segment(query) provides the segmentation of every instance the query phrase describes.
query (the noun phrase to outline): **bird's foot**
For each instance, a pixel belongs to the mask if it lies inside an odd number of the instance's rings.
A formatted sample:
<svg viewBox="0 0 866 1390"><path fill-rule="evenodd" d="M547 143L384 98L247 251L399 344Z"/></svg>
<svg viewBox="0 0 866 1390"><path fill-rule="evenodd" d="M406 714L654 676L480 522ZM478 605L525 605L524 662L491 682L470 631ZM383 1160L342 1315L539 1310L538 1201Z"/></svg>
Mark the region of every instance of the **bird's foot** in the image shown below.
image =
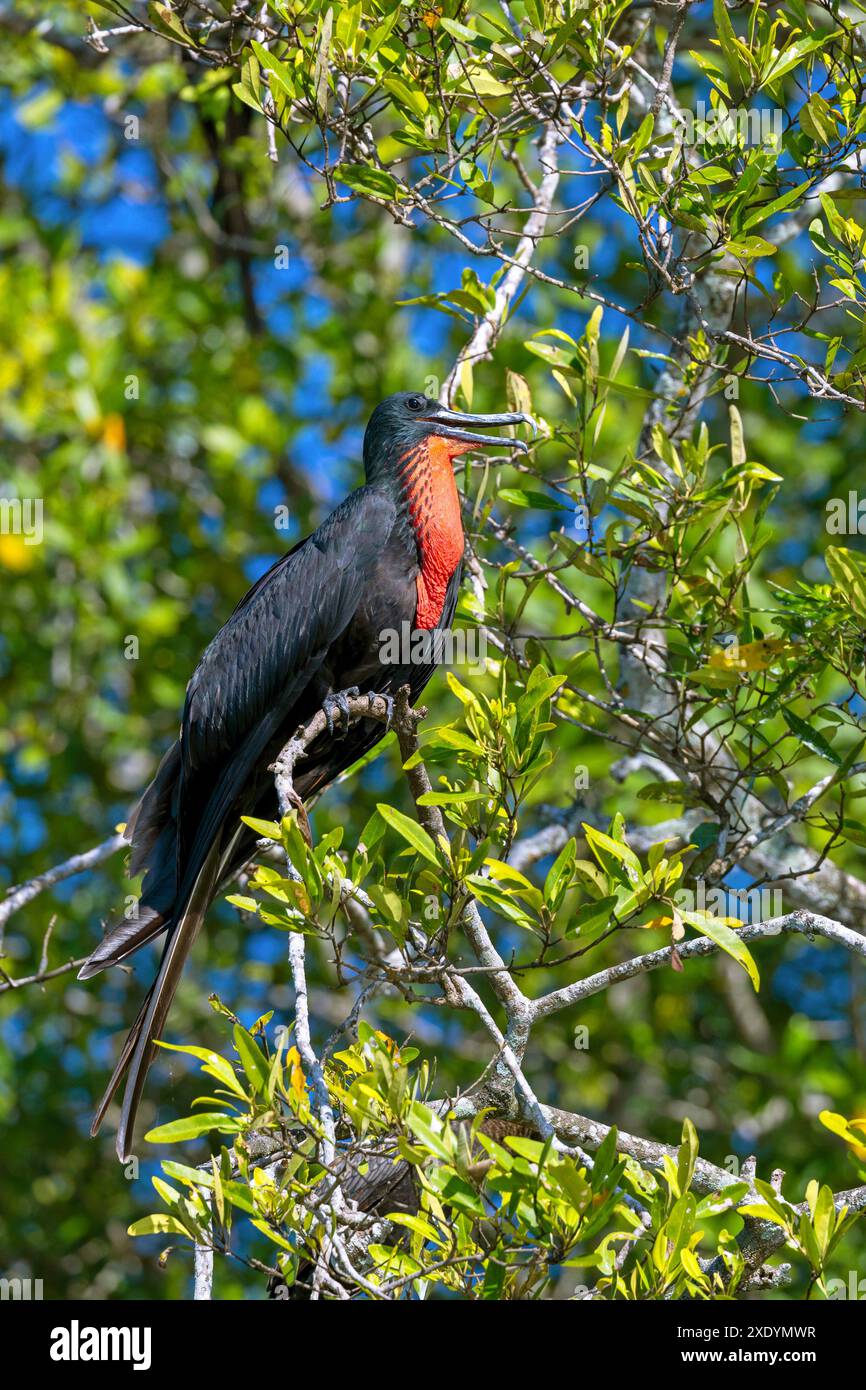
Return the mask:
<svg viewBox="0 0 866 1390"><path fill-rule="evenodd" d="M325 700L322 707L325 714L328 736L334 738L336 720L341 717L343 726L339 737L345 737L350 725L350 719L349 698L359 696L359 689L357 685L328 696Z"/></svg>
<svg viewBox="0 0 866 1390"><path fill-rule="evenodd" d="M380 699L386 703L387 714L384 726L386 731L391 728L394 715L394 698L388 694L375 692L368 692L368 704L371 711L373 710L375 700Z"/></svg>

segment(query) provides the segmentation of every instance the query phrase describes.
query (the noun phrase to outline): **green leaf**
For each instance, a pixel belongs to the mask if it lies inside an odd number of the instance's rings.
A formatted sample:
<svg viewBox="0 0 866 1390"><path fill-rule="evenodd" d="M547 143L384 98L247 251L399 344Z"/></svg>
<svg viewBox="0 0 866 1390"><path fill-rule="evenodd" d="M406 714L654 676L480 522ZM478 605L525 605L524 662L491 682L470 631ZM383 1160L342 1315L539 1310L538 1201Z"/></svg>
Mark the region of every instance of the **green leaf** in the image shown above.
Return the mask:
<svg viewBox="0 0 866 1390"><path fill-rule="evenodd" d="M433 1155L445 1163L450 1163L452 1158L451 1152L434 1127L427 1109L418 1103L414 1104L407 1117L407 1121L411 1130Z"/></svg>
<svg viewBox="0 0 866 1390"><path fill-rule="evenodd" d="M749 1191L749 1184L745 1182L728 1184L718 1192L710 1194L701 1199L697 1206L696 1216L697 1220L718 1215L736 1206Z"/></svg>
<svg viewBox="0 0 866 1390"><path fill-rule="evenodd" d="M401 812L383 803L378 803L377 809L383 820L403 838L421 856L437 868L442 867L434 843L426 831L415 821Z"/></svg>
<svg viewBox="0 0 866 1390"><path fill-rule="evenodd" d="M241 816L241 820L262 838L269 839L277 843L281 843L281 834L280 827L276 822L258 819L246 816Z"/></svg>
<svg viewBox="0 0 866 1390"><path fill-rule="evenodd" d="M709 164L693 170L691 176L692 180L699 185L715 185L722 181L730 180L733 176L729 170L723 166L715 164Z"/></svg>
<svg viewBox="0 0 866 1390"><path fill-rule="evenodd" d="M155 0L151 0L147 7L149 17L154 27L174 41L179 41L186 47L196 46L199 42L184 27L179 18L167 3L159 3Z"/></svg>
<svg viewBox="0 0 866 1390"><path fill-rule="evenodd" d="M747 231L753 226L765 221L775 214L783 210L800 199L805 200L811 187L812 180L808 180L789 189L786 193L750 212L743 222L743 229Z"/></svg>
<svg viewBox="0 0 866 1390"><path fill-rule="evenodd" d="M367 821L361 833L358 843L359 853L362 847L369 854L382 839L385 833L385 824L378 811L374 811Z"/></svg>
<svg viewBox="0 0 866 1390"><path fill-rule="evenodd" d="M610 922L618 901L617 896L605 896L599 900L583 904L577 911L567 926L566 935L570 937L582 933L587 933L599 927L607 926Z"/></svg>
<svg viewBox="0 0 866 1390"><path fill-rule="evenodd" d="M386 171L359 164L340 165L336 172L336 177L353 190L366 195L392 200L397 197L398 187L396 179Z"/></svg>
<svg viewBox="0 0 866 1390"><path fill-rule="evenodd" d="M420 1235L424 1240L433 1242L441 1245L441 1238L435 1227L422 1217L407 1213L393 1212L386 1215L385 1219L393 1223L404 1227Z"/></svg>
<svg viewBox="0 0 866 1390"><path fill-rule="evenodd" d="M836 753L827 740L819 731L788 709L782 709L783 717L791 732L809 749L837 766L841 764L840 755Z"/></svg>
<svg viewBox="0 0 866 1390"><path fill-rule="evenodd" d="M712 940L726 953L744 967L757 991L760 984L759 972L753 957L742 938L724 922L710 913L702 911L688 911L681 908L680 914L684 921Z"/></svg>
<svg viewBox="0 0 866 1390"><path fill-rule="evenodd" d="M836 1219L836 1215L833 1198L833 1193L827 1185L821 1185L816 1204L813 1220L813 1226L822 1259L826 1259L832 1238Z"/></svg>
<svg viewBox="0 0 866 1390"><path fill-rule="evenodd" d="M240 1097L246 1099L246 1095L230 1062L219 1054L209 1049L195 1046L175 1045L158 1040L157 1045L161 1048L187 1054L200 1060L205 1064L202 1070L219 1080Z"/></svg>
<svg viewBox="0 0 866 1390"><path fill-rule="evenodd" d="M233 894L226 897L226 902L233 906L248 913L257 914L259 910L259 904L257 900L249 896L238 894Z"/></svg>
<svg viewBox="0 0 866 1390"><path fill-rule="evenodd" d="M246 1185L240 1182L222 1180L222 1187L225 1198L235 1207L251 1215L255 1214L256 1208L251 1191Z"/></svg>
<svg viewBox="0 0 866 1390"><path fill-rule="evenodd" d="M266 1097L268 1093L268 1083L270 1071L267 1060L250 1033L238 1023L233 1030L234 1042L246 1075L257 1092Z"/></svg>
<svg viewBox="0 0 866 1390"><path fill-rule="evenodd" d="M543 895L547 903L554 903L558 906L567 885L570 880L572 867L576 858L577 845L575 840L573 836L566 842L550 869L546 877L543 889Z"/></svg>
<svg viewBox="0 0 866 1390"><path fill-rule="evenodd" d="M777 255L778 247L767 239L754 234L752 235L742 235L729 241L726 246L726 251L731 255L742 260L749 260L766 256Z"/></svg>
<svg viewBox="0 0 866 1390"><path fill-rule="evenodd" d="M482 96L498 97L508 95L511 91L511 87L496 78L491 74L480 69L474 69L469 75L467 80L475 93Z"/></svg>
<svg viewBox="0 0 866 1390"><path fill-rule="evenodd" d="M475 30L455 20L443 16L439 21L441 28L462 42L472 47L480 49L486 52L491 50L493 46L492 41L480 34Z"/></svg>
<svg viewBox="0 0 866 1390"><path fill-rule="evenodd" d="M244 1121L221 1112L206 1112L182 1118L157 1127L147 1132L144 1137L147 1142L156 1143L173 1143L197 1138L213 1130L225 1133L239 1132L244 1126Z"/></svg>
<svg viewBox="0 0 866 1390"><path fill-rule="evenodd" d="M687 1245L694 1227L697 1200L692 1192L685 1192L676 1202L664 1230L665 1238L670 1244L669 1260L678 1254L682 1248Z"/></svg>
<svg viewBox="0 0 866 1390"><path fill-rule="evenodd" d="M698 1137L693 1123L690 1118L686 1117L683 1124L682 1140L678 1155L677 1178L680 1194L684 1194L688 1190L693 1176L698 1153Z"/></svg>
<svg viewBox="0 0 866 1390"><path fill-rule="evenodd" d="M406 81L393 76L389 76L383 79L382 85L396 100L399 106L406 108L413 114L423 118L429 110L429 103L426 96L421 88L409 85Z"/></svg>
<svg viewBox="0 0 866 1390"><path fill-rule="evenodd" d="M408 910L407 905L399 894L391 889L387 889L378 884L371 884L368 891L371 899L379 911L400 945L404 945L406 938L406 925L408 918Z"/></svg>
<svg viewBox="0 0 866 1390"><path fill-rule="evenodd" d="M700 794L686 783L679 781L659 782L646 784L638 790L637 795L638 800L652 801L689 806L702 804Z"/></svg>
<svg viewBox="0 0 866 1390"><path fill-rule="evenodd" d="M172 1234L178 1234L193 1239L190 1232L177 1217L164 1213L156 1213L140 1219L127 1228L127 1235L132 1236L142 1236Z"/></svg>
<svg viewBox="0 0 866 1390"><path fill-rule="evenodd" d="M769 71L763 74L763 81L765 85L774 84L784 75L796 68L806 56L812 53L821 51L833 36L832 33L813 38L805 37L797 40L786 48L774 61Z"/></svg>
<svg viewBox="0 0 866 1390"><path fill-rule="evenodd" d="M729 75L737 85L746 86L748 81L748 67L745 71L740 52L739 42L734 31L725 0L713 0L713 15L716 33L727 62Z"/></svg>
<svg viewBox="0 0 866 1390"><path fill-rule="evenodd" d="M474 791L455 790L448 792L432 792L424 793L418 797L416 804L426 806L436 806L459 805L490 800L490 793Z"/></svg>
<svg viewBox="0 0 866 1390"><path fill-rule="evenodd" d="M272 91L275 85L290 97L295 97L297 85L294 73L259 42L251 39L251 45L263 73L267 70L270 74L269 79Z"/></svg>
<svg viewBox="0 0 866 1390"><path fill-rule="evenodd" d="M620 862L627 870L633 882L641 882L644 878L640 862L635 854L627 845L596 829L587 823L583 823L582 828L584 832L587 842L603 868L606 867L604 860L605 854Z"/></svg>
<svg viewBox="0 0 866 1390"><path fill-rule="evenodd" d="M281 1248L293 1254L295 1253L295 1246L270 1224L266 1221L257 1219L249 1223L255 1228L265 1235L275 1244Z"/></svg>
<svg viewBox="0 0 866 1390"><path fill-rule="evenodd" d="M545 494L534 491L528 491L523 489L506 487L499 490L498 494L499 498L517 507L543 510L558 511L565 509L566 504L564 500L553 498Z"/></svg>

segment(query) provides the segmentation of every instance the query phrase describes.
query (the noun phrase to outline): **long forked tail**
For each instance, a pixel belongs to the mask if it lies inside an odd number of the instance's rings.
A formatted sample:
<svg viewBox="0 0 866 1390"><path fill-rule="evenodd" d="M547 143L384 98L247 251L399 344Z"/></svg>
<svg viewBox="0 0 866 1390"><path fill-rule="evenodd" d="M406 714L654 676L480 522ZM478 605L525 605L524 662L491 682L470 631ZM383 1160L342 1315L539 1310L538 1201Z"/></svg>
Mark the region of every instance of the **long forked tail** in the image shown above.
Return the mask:
<svg viewBox="0 0 866 1390"><path fill-rule="evenodd" d="M96 1134L125 1073L127 1077L116 1144L118 1156L122 1162L129 1156L135 1121L147 1073L156 1053L156 1042L161 1035L187 957L198 935L218 882L220 858L218 847L214 845L209 852L185 905L170 928L158 974L145 999L127 1038L93 1121L91 1135ZM103 967L97 963L93 973Z"/></svg>
<svg viewBox="0 0 866 1390"><path fill-rule="evenodd" d="M177 842L177 781L181 759L179 741L168 752L128 826L133 842L129 873L146 870L143 890L147 898L139 922L120 926L103 941L83 968L89 974L117 962L164 929L168 932L159 972L128 1037L96 1115L92 1133L96 1131L123 1078L127 1074L116 1148L122 1162L128 1155L144 1084L188 955L204 921L206 911L221 882L231 870L249 832L239 821L223 845L224 829L252 769L280 725L297 692L290 682L280 702L250 731L216 781L203 814L196 827L179 891L173 891Z"/></svg>
<svg viewBox="0 0 866 1390"><path fill-rule="evenodd" d="M96 1136L104 1119L108 1108L123 1078L139 1039L146 1014L153 995L153 986L147 993L134 1023L129 1032L111 1077L94 1116L90 1130L91 1138Z"/></svg>

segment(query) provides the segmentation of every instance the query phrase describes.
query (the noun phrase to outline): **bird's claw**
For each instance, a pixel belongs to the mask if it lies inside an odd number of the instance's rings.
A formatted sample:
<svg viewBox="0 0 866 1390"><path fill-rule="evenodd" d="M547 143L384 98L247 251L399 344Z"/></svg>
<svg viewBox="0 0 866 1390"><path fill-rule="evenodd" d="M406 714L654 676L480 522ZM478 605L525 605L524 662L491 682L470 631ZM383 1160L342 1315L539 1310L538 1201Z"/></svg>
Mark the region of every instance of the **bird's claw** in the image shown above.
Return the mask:
<svg viewBox="0 0 866 1390"><path fill-rule="evenodd" d="M359 696L359 689L357 685L328 696L323 703L323 708L329 737L334 738L336 716L342 716L342 728L340 736L345 737L350 725L351 715L349 705L349 698Z"/></svg>
<svg viewBox="0 0 866 1390"><path fill-rule="evenodd" d="M388 694L373 692L369 692L368 697L368 706L372 713L376 699L380 699L384 701L387 712L384 727L387 732L391 728L394 715L394 698Z"/></svg>

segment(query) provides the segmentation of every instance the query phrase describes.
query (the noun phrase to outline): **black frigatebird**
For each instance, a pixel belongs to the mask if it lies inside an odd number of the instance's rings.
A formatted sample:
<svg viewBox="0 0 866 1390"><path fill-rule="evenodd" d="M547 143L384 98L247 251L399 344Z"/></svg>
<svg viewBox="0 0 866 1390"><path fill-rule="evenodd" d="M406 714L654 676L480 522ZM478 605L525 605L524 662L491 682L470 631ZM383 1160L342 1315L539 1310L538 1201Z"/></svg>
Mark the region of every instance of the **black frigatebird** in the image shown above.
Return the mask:
<svg viewBox="0 0 866 1390"><path fill-rule="evenodd" d="M277 805L270 765L291 736L323 706L329 712L329 729L311 744L293 779L301 800L323 789L382 738L386 728L380 720L360 719L340 739L333 736L333 715L345 706L346 692L392 696L407 683L414 701L432 676L433 664L382 665L382 634L448 629L455 610L465 546L452 459L482 445L527 449L524 442L471 431L533 422L524 413L468 414L451 411L421 393L402 392L385 399L373 412L364 437L365 485L346 498L311 536L300 542L255 583L207 647L188 685L180 732L130 818L125 835L131 840L130 875L144 874L136 917L113 926L78 974L83 980L118 962L161 933L168 933L159 970L126 1040L90 1130L95 1135L124 1076L128 1072L117 1138L118 1157L126 1159L144 1083L185 961L216 892L253 856L256 837L239 816L275 818Z"/></svg>

